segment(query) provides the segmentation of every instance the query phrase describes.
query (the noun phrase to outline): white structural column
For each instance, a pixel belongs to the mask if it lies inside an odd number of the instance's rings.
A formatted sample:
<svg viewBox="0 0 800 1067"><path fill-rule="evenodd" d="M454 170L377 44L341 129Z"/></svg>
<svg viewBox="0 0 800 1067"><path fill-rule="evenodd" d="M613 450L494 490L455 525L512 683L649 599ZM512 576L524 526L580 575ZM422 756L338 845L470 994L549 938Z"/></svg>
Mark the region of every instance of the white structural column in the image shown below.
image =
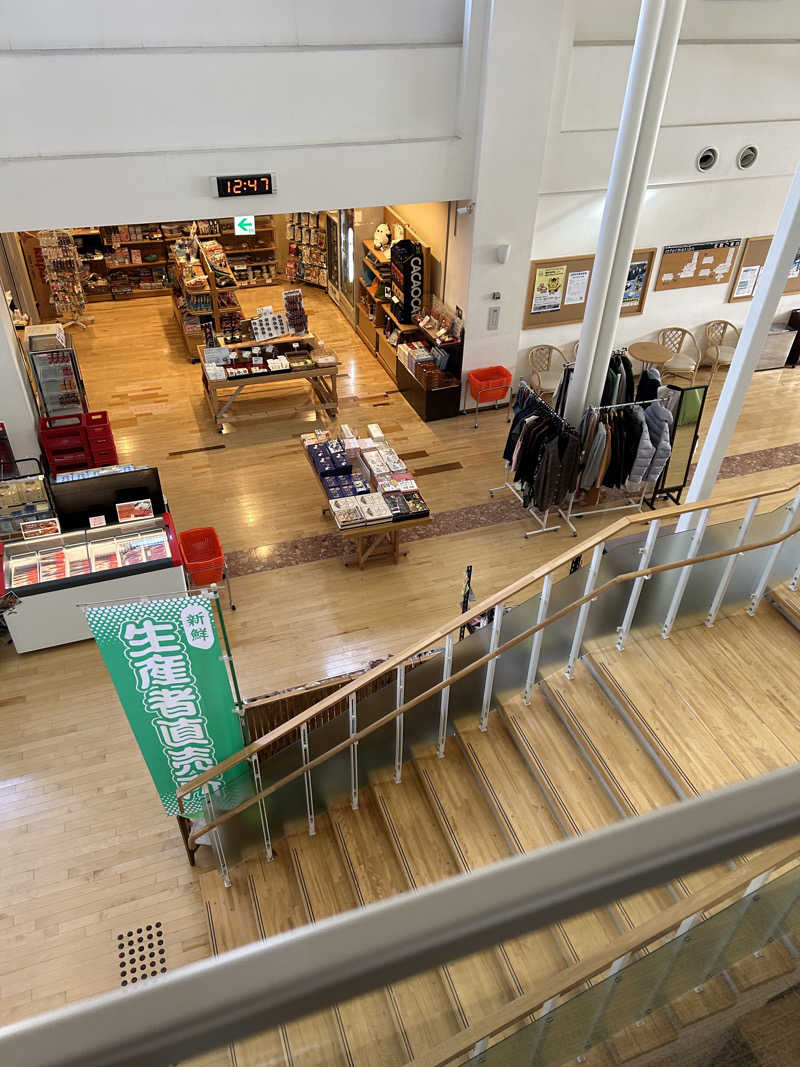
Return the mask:
<svg viewBox="0 0 800 1067"><path fill-rule="evenodd" d="M474 208L470 214L452 213L449 243L451 262L469 262L469 280L465 311L464 379L470 369L495 365L513 366L518 349L529 270L531 247L559 57L567 63L572 44L573 5L563 0L498 0L492 4L488 24L483 91L473 187ZM499 308L498 328L489 330L489 310ZM503 245L510 245L508 262L500 263L496 250Z"/></svg>
<svg viewBox="0 0 800 1067"><path fill-rule="evenodd" d="M651 170L685 10L686 0L671 0L665 5L631 172L602 313L602 318L593 356L589 349L590 377L584 404L600 404L610 358L614 346L620 311L636 237L637 228Z"/></svg>
<svg viewBox="0 0 800 1067"><path fill-rule="evenodd" d="M665 8L665 0L642 0L640 13L612 163L597 247L579 343L578 354L567 400L566 415L569 422L577 423L585 407L604 309L608 298L608 289L615 252L619 238L640 131Z"/></svg>
<svg viewBox="0 0 800 1067"><path fill-rule="evenodd" d="M711 495L728 448L754 371L759 359L794 257L800 244L800 166L798 166L787 196L765 263L759 274L752 303L723 386L696 469L686 497L686 504L707 498ZM692 527L694 515L682 515L677 527L678 532Z"/></svg>
<svg viewBox="0 0 800 1067"><path fill-rule="evenodd" d="M4 424L16 459L38 457L40 453L37 429L38 419L30 395L28 384L24 378L18 355L18 342L5 300L0 300L0 423Z"/></svg>

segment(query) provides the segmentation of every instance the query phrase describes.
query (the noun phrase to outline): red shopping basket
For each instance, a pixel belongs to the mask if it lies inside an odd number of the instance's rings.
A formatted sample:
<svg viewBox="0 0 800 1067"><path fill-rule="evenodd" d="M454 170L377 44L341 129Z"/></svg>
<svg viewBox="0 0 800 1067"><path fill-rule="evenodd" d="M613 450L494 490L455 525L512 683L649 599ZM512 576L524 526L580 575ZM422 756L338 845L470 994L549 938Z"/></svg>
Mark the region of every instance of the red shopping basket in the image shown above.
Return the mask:
<svg viewBox="0 0 800 1067"><path fill-rule="evenodd" d="M497 402L505 398L510 389L512 381L512 374L505 367L499 366L492 366L468 371L469 386L470 392L476 403L475 412L475 429L478 425L477 419L479 405L483 402Z"/></svg>
<svg viewBox="0 0 800 1067"><path fill-rule="evenodd" d="M231 594L224 554L220 540L214 527L200 527L178 533L180 550L184 565L194 586L199 587L227 581L231 609L235 610Z"/></svg>

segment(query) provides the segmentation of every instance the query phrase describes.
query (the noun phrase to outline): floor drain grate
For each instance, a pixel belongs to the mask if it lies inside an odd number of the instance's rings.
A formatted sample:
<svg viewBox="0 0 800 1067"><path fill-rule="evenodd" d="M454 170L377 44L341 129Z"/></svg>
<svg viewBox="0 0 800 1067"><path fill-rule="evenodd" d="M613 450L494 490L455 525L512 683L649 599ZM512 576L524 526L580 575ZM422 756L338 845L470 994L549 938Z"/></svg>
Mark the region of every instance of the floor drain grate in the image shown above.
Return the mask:
<svg viewBox="0 0 800 1067"><path fill-rule="evenodd" d="M160 921L144 926L118 933L116 942L120 972L121 987L126 987L157 976L167 971L164 927Z"/></svg>

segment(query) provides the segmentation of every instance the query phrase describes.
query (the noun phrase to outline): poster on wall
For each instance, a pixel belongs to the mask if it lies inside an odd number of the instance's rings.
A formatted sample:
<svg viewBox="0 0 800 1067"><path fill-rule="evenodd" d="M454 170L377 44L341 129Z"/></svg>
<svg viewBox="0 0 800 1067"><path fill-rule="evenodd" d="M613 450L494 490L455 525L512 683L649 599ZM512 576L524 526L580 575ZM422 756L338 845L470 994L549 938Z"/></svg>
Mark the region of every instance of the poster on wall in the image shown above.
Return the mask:
<svg viewBox="0 0 800 1067"><path fill-rule="evenodd" d="M759 265L756 264L742 267L735 288L733 296L734 299L740 299L752 297L755 287L757 279L761 269Z"/></svg>
<svg viewBox="0 0 800 1067"><path fill-rule="evenodd" d="M622 307L638 306L642 300L648 273L648 262L644 260L634 260L630 266L623 296Z"/></svg>
<svg viewBox="0 0 800 1067"><path fill-rule="evenodd" d="M582 304L586 301L587 292L590 274L589 270L573 271L568 275L564 303L565 305Z"/></svg>
<svg viewBox="0 0 800 1067"><path fill-rule="evenodd" d="M531 309L531 313L538 314L545 312L556 311L561 308L564 283L567 269L565 265L550 267L542 267L537 270L534 292L534 297Z"/></svg>
<svg viewBox="0 0 800 1067"><path fill-rule="evenodd" d="M795 279L800 277L800 249L798 249L793 260L788 276L789 279Z"/></svg>
<svg viewBox="0 0 800 1067"><path fill-rule="evenodd" d="M211 600L206 593L183 597L168 597L142 601L88 606L83 610L167 815L178 815L176 790L243 747L242 733L214 619ZM208 784L215 794L235 793L234 784L242 777L240 766ZM205 810L200 789L184 798L185 814L202 814Z"/></svg>

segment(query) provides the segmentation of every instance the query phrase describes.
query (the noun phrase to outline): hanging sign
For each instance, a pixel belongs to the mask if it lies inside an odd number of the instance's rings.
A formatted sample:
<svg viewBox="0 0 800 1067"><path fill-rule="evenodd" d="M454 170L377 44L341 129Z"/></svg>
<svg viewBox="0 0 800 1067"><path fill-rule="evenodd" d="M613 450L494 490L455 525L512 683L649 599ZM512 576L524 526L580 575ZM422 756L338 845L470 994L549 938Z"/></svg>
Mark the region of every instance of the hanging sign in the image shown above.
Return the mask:
<svg viewBox="0 0 800 1067"><path fill-rule="evenodd" d="M241 235L254 235L256 231L255 226L255 216L249 215L247 216L234 216L234 234L238 236Z"/></svg>
<svg viewBox="0 0 800 1067"><path fill-rule="evenodd" d="M167 815L179 814L175 790L243 747L242 734L214 620L211 598L207 594L85 607L87 619ZM203 814L204 810L201 789L184 798L185 814ZM225 791L241 769L236 767L208 785L214 792Z"/></svg>

